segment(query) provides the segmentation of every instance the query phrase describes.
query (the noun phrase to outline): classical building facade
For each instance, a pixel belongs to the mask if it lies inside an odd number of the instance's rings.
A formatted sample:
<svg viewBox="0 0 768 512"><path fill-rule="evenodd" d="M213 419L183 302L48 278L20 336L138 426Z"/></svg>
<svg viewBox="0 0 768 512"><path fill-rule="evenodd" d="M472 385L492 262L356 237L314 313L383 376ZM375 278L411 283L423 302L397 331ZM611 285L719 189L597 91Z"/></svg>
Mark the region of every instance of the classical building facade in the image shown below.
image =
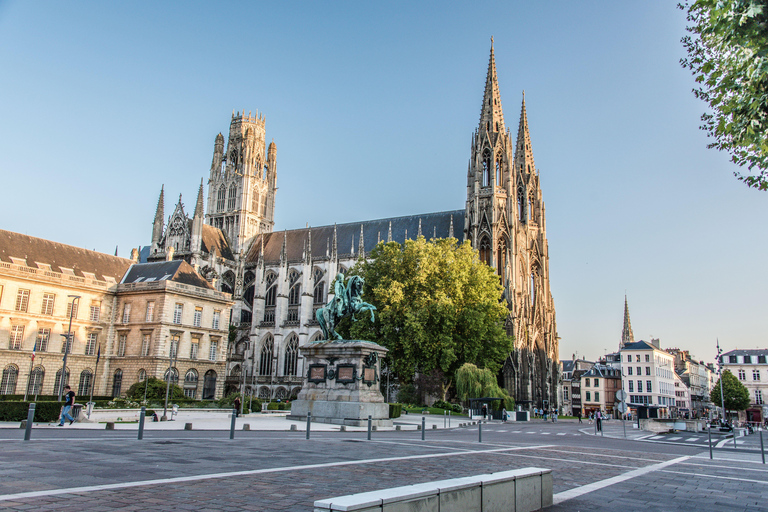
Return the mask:
<svg viewBox="0 0 768 512"><path fill-rule="evenodd" d="M305 369L297 348L322 336L314 312L328 301L329 285L338 272L345 272L360 258L365 258L379 242L395 241L402 243L411 237L451 237L472 242L482 260L497 270L504 289L504 299L510 312L505 324L508 334L515 337L515 348L503 367L501 380L520 405L561 404L559 357L554 305L550 289L544 202L532 150L526 107L523 99L517 134L512 134L504 122L493 47L491 51L479 124L473 135L467 179L467 199L463 209L451 211L273 232L277 174L275 142L267 145L264 116L233 112L226 146L222 133L216 136L208 184L207 210L201 183L193 215L189 218L180 199L166 224L164 217L164 190L160 194L150 246L142 250L142 261L184 259L218 290L234 294L231 323L237 330L236 341L229 350L227 391L243 388L263 398L287 398L299 391Z"/></svg>
<svg viewBox="0 0 768 512"><path fill-rule="evenodd" d="M746 387L749 392L751 405L747 410L740 414L740 421L763 422L768 415L768 407L765 403L768 399L768 349L737 349L722 354L722 370L729 370Z"/></svg>
<svg viewBox="0 0 768 512"><path fill-rule="evenodd" d="M221 396L224 383L229 311L232 303L230 295L216 290L184 261L138 264L138 253L130 260L7 231L0 231L0 365L3 371L0 394L56 395L60 386L66 335L71 330L73 337L69 344L64 382L70 384L78 396L98 395L121 396L132 384L151 376L163 379L169 368L170 344L176 341L185 353L177 358L171 373L173 380L178 380L179 368L190 381L184 390L197 383L192 373L200 372L200 390L195 387L196 398ZM188 356L196 335L207 354L197 360ZM198 324L197 313L199 308L204 324ZM177 315L181 304L185 315ZM213 322L217 312L221 322Z"/></svg>

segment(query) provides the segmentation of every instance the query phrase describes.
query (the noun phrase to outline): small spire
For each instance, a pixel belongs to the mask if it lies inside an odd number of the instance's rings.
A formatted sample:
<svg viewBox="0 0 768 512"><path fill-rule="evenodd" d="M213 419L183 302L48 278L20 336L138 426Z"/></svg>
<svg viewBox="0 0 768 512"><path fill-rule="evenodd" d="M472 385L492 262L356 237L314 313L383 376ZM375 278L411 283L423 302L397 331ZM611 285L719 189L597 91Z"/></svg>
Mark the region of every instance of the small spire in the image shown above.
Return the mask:
<svg viewBox="0 0 768 512"><path fill-rule="evenodd" d="M433 237L431 238L437 238L436 231L436 226L433 226Z"/></svg>
<svg viewBox="0 0 768 512"><path fill-rule="evenodd" d="M115 251L114 255L117 256L118 256L118 245L116 245Z"/></svg>
<svg viewBox="0 0 768 512"><path fill-rule="evenodd" d="M286 264L287 266L287 232L288 231L284 230L284 234L282 246L280 256L280 263L281 265ZM287 274L286 277L287 279Z"/></svg>
<svg viewBox="0 0 768 512"><path fill-rule="evenodd" d="M310 265L312 261L312 243L311 228L308 228L307 242L306 257L306 265Z"/></svg>
<svg viewBox="0 0 768 512"><path fill-rule="evenodd" d="M634 339L633 332L631 326L629 312L628 307L628 303L626 293L625 295L624 322L622 333L621 343L620 348L623 348L626 344L630 343L634 343Z"/></svg>
<svg viewBox="0 0 768 512"><path fill-rule="evenodd" d="M535 171L531 144L524 91L523 95L519 125L515 151L515 163L519 171L522 167L522 171L526 173Z"/></svg>
<svg viewBox="0 0 768 512"><path fill-rule="evenodd" d="M364 233L364 228L362 223L360 229L360 235L358 247L358 253L362 258L365 254Z"/></svg>
<svg viewBox="0 0 768 512"><path fill-rule="evenodd" d="M164 224L164 185L162 185L156 209L156 214L154 220L153 227L153 231L152 242L154 243L159 242L161 237L162 237Z"/></svg>
<svg viewBox="0 0 768 512"><path fill-rule="evenodd" d="M407 228L405 231L404 240L408 240L408 233Z"/></svg>
<svg viewBox="0 0 768 512"><path fill-rule="evenodd" d="M337 258L338 253L337 234L337 227L335 223L334 225L333 237L332 248L332 256L334 259Z"/></svg>
<svg viewBox="0 0 768 512"><path fill-rule="evenodd" d="M505 133L503 113L499 89L498 80L495 63L495 56L492 38L486 83L481 111L479 129L480 133L489 132Z"/></svg>
<svg viewBox="0 0 768 512"><path fill-rule="evenodd" d="M392 242L392 224L390 220L389 225L387 239L387 243Z"/></svg>
<svg viewBox="0 0 768 512"><path fill-rule="evenodd" d="M204 195L203 188L203 179L201 179L196 205L194 212L193 217L203 217L204 213L204 203L203 199Z"/></svg>
<svg viewBox="0 0 768 512"><path fill-rule="evenodd" d="M351 243L350 254L354 255L355 253L354 240L354 236L353 234L351 241Z"/></svg>
<svg viewBox="0 0 768 512"><path fill-rule="evenodd" d="M258 262L259 267L263 268L264 264L264 235L263 233L259 235L260 241L260 250Z"/></svg>
<svg viewBox="0 0 768 512"><path fill-rule="evenodd" d="M381 241L381 234L379 230L377 233L377 246Z"/></svg>
<svg viewBox="0 0 768 512"><path fill-rule="evenodd" d="M453 238L454 236L454 232L453 217L451 214L450 219L449 234L449 238Z"/></svg>
<svg viewBox="0 0 768 512"><path fill-rule="evenodd" d="M423 236L422 233L422 220L423 219L419 218L418 229L417 238Z"/></svg>

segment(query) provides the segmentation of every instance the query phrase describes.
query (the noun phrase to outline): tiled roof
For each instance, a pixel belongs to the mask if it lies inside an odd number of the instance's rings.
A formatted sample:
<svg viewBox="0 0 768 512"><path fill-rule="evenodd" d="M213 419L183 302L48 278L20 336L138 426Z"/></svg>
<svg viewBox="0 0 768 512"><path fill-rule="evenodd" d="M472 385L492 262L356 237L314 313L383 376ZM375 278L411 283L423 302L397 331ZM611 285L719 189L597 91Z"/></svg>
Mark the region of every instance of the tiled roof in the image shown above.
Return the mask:
<svg viewBox="0 0 768 512"><path fill-rule="evenodd" d="M292 262L302 259L309 234L311 231L312 257L325 257L328 249L332 251L334 227L337 234L337 251L339 255L357 255L362 226L365 252L371 252L379 241L387 241L391 223L393 241L403 243L407 235L408 239L416 239L421 221L421 234L429 239L435 236L439 238L448 238L452 219L454 236L461 243L463 239L464 220L465 210L451 211L350 223L267 233L263 235L264 257L266 263L275 263L279 261L284 239L286 246L287 259ZM248 253L247 262L257 262L261 249L261 241L257 235Z"/></svg>
<svg viewBox="0 0 768 512"><path fill-rule="evenodd" d="M724 353L723 356L746 356L744 355L753 356L768 356L768 349L737 349Z"/></svg>
<svg viewBox="0 0 768 512"><path fill-rule="evenodd" d="M234 260L235 258L231 250L229 243L224 234L220 229L203 223L202 230L202 244L201 251L207 253L211 253L215 248L217 257L224 258L230 260Z"/></svg>
<svg viewBox="0 0 768 512"><path fill-rule="evenodd" d="M168 280L179 283L210 289L214 289L214 287L198 274L193 267L183 260L173 260L139 264L132 265L120 283L136 283Z"/></svg>
<svg viewBox="0 0 768 512"><path fill-rule="evenodd" d="M86 249L76 247L8 231L0 230L0 260L7 262L12 262L11 257L26 261L28 267L38 268L37 263L50 265L52 272L62 272L61 267L71 269L78 277L86 277L83 272L94 274L97 280L104 280L112 277L116 282L120 280L132 262L131 260Z"/></svg>
<svg viewBox="0 0 768 512"><path fill-rule="evenodd" d="M622 351L627 350L653 350L656 348L649 343L644 341L637 341L639 342L630 343L626 344L622 349Z"/></svg>

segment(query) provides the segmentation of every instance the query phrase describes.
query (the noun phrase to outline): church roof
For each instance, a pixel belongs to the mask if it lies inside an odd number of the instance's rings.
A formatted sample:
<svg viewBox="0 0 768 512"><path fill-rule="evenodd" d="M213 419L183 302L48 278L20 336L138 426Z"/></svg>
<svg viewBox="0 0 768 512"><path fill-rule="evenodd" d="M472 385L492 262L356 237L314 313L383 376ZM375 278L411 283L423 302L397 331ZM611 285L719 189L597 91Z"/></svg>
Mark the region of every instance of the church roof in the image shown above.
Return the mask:
<svg viewBox="0 0 768 512"><path fill-rule="evenodd" d="M247 261L254 262L258 260L262 249L262 241L258 238L263 236L264 263L275 263L280 261L284 240L287 260L292 261L302 260L305 256L305 248L309 244L311 231L311 250L313 258L321 258L331 254L334 249L334 230L336 234L336 246L337 254L342 257L358 256L362 228L363 247L366 253L371 252L380 241L389 241L391 231L391 240L402 244L406 238L415 239L420 232L427 239L435 237L442 238L449 237L452 225L453 236L463 243L463 234L465 210L450 211L324 226L268 233L257 236L251 247L247 256Z"/></svg>
<svg viewBox="0 0 768 512"><path fill-rule="evenodd" d="M203 223L202 230L202 245L201 250L205 253L210 253L216 248L216 256L230 260L235 260L234 254L232 253L229 242L223 232L218 228ZM191 228L191 220L190 222L190 230Z"/></svg>
<svg viewBox="0 0 768 512"><path fill-rule="evenodd" d="M199 275L190 264L183 260L174 260L149 263L136 264L132 265L120 283L137 283L169 280L175 282L210 289L214 289L209 282Z"/></svg>
<svg viewBox="0 0 768 512"><path fill-rule="evenodd" d="M18 260L25 260L26 266L38 269L37 263L50 265L51 271L56 272L62 272L62 268L71 269L76 276L87 277L84 273L94 274L97 280L105 280L109 278L119 281L132 262L131 260L86 249L76 247L0 229L0 260L7 262L18 263ZM15 262L10 258L16 258Z"/></svg>

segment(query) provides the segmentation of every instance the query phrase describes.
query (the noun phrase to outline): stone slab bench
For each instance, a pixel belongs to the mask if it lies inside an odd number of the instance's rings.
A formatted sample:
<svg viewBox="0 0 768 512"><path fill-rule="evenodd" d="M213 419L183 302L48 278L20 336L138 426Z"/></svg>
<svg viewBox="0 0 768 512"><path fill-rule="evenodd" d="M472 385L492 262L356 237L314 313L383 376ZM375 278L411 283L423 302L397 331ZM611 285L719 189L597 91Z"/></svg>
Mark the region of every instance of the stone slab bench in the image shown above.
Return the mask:
<svg viewBox="0 0 768 512"><path fill-rule="evenodd" d="M367 492L315 501L314 512L495 512L529 512L539 510L553 504L553 486L551 470L533 467L425 483Z"/></svg>

